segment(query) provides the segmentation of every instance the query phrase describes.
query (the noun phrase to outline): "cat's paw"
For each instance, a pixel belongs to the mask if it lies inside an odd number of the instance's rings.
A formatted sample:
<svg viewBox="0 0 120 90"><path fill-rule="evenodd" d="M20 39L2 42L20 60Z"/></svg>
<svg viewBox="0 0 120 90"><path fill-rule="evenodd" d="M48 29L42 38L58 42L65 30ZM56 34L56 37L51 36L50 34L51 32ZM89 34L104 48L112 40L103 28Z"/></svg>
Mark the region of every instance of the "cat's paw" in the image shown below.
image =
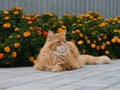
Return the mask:
<svg viewBox="0 0 120 90"><path fill-rule="evenodd" d="M55 67L50 70L53 72L58 72L63 71L62 67L60 65L56 65Z"/></svg>

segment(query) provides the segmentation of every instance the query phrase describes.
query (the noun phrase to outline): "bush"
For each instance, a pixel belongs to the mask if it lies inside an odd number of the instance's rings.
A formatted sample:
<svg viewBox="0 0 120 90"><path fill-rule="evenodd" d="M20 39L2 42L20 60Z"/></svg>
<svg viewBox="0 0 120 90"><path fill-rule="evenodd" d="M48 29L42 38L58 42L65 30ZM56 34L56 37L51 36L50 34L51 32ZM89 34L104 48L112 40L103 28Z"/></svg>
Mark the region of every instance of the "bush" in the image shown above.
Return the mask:
<svg viewBox="0 0 120 90"><path fill-rule="evenodd" d="M42 47L43 47L48 31L51 30L56 33L57 32L61 32L66 29L67 29L67 40L74 42L77 46L81 54L88 54L97 56L100 55L107 55L111 58L120 58L120 30L120 17L118 16L114 18L104 19L102 17L98 12L89 12L85 14L80 14L80 16L65 14L59 19L58 16L57 16L52 13L44 13L43 15L35 14L29 15L31 14L23 14L22 9L21 7L15 7L17 8L12 8L7 11L0 11L0 66L30 66L34 64L36 60L37 55Z"/></svg>

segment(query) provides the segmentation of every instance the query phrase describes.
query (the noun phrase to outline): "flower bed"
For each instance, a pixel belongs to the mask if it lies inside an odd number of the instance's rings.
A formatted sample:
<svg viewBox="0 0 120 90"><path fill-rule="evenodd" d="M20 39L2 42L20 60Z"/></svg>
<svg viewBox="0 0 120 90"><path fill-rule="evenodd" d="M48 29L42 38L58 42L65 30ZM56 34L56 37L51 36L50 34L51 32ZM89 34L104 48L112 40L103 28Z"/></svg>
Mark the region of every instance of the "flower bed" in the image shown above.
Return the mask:
<svg viewBox="0 0 120 90"><path fill-rule="evenodd" d="M67 29L67 40L74 42L77 46L81 54L89 54L97 56L100 55L108 55L111 59L120 58L120 30L120 18L119 16L112 18L107 19L103 19L101 15L97 12L89 12L85 14L80 14L80 16L65 14L60 18L52 13L45 13L41 15L37 14L31 14L33 15L27 14L23 14L22 9L21 7L17 7L15 8L11 8L7 11L0 11L0 66L30 66L34 64L36 60L37 55L44 44L47 34L48 31L51 30L56 33L57 32L61 32L66 29Z"/></svg>

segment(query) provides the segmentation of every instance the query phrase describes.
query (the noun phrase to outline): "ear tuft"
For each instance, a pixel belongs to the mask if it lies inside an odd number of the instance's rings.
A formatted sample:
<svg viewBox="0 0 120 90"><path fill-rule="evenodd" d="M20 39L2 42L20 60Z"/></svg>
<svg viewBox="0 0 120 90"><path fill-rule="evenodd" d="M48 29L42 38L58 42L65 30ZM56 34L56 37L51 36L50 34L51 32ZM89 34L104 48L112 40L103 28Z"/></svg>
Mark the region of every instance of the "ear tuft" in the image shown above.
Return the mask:
<svg viewBox="0 0 120 90"><path fill-rule="evenodd" d="M65 30L62 32L61 32L65 37L66 35L67 31Z"/></svg>
<svg viewBox="0 0 120 90"><path fill-rule="evenodd" d="M47 40L51 41L53 39L54 35L52 31L49 31L48 33Z"/></svg>

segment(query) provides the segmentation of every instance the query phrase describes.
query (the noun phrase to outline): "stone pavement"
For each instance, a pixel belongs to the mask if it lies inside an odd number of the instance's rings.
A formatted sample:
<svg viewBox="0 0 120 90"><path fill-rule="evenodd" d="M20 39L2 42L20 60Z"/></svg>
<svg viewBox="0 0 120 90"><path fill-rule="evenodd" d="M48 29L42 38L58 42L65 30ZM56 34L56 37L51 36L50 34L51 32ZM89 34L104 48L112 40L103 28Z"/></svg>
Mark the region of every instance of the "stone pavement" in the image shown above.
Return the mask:
<svg viewBox="0 0 120 90"><path fill-rule="evenodd" d="M0 68L0 90L120 90L120 60L114 60L116 61L111 61L111 64L97 65L87 65L84 67L80 69L70 71L56 72L47 72L35 70L33 67L28 67L10 68Z"/></svg>

